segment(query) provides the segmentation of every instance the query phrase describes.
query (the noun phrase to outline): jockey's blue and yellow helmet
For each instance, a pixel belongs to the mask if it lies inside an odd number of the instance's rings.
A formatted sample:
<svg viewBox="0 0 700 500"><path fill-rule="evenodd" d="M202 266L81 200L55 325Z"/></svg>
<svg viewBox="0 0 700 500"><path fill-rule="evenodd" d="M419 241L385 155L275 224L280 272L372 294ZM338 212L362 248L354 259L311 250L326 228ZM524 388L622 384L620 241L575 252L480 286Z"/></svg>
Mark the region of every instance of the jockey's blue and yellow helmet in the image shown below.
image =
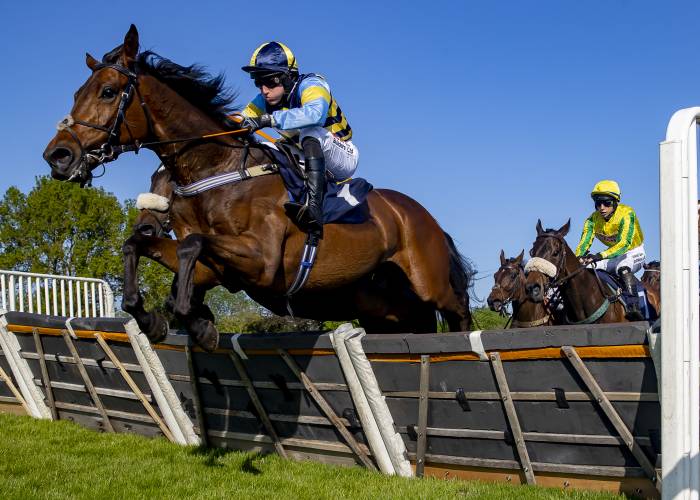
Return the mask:
<svg viewBox="0 0 700 500"><path fill-rule="evenodd" d="M253 53L250 60L249 65L242 67L242 70L251 74L265 72L298 73L298 67L296 59L293 53L287 46L280 42L275 41L266 42L259 46Z"/></svg>
<svg viewBox="0 0 700 500"><path fill-rule="evenodd" d="M598 197L607 197L611 198L617 202L619 202L621 198L621 191L619 187L618 183L612 180L603 180L596 183L591 193L591 197L594 199Z"/></svg>

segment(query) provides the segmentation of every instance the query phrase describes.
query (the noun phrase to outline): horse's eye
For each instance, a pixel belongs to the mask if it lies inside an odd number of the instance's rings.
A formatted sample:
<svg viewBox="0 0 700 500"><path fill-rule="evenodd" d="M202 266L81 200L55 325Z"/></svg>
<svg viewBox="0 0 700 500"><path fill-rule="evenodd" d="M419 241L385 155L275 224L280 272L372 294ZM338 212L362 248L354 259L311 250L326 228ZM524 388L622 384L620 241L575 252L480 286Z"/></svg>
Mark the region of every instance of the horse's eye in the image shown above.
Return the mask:
<svg viewBox="0 0 700 500"><path fill-rule="evenodd" d="M117 93L113 88L109 87L105 87L102 91L100 97L100 98L105 99L111 99L115 97Z"/></svg>
<svg viewBox="0 0 700 500"><path fill-rule="evenodd" d="M534 251L532 249L529 251L529 255L532 257L534 257Z"/></svg>

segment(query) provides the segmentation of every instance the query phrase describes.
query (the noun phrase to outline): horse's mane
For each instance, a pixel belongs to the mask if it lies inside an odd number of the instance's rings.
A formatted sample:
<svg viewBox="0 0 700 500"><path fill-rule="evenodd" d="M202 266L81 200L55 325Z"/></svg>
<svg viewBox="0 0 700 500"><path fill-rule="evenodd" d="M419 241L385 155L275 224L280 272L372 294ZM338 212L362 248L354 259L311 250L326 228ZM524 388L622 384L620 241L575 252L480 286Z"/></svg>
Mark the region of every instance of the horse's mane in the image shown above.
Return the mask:
<svg viewBox="0 0 700 500"><path fill-rule="evenodd" d="M213 75L207 72L203 66L196 64L182 66L149 50L137 54L134 68L137 73L151 75L168 86L174 91L209 116L220 122L224 121L225 117L240 108L235 102L238 97L238 93L225 87L225 77L223 73ZM121 53L121 45L103 56L103 63L116 63Z"/></svg>

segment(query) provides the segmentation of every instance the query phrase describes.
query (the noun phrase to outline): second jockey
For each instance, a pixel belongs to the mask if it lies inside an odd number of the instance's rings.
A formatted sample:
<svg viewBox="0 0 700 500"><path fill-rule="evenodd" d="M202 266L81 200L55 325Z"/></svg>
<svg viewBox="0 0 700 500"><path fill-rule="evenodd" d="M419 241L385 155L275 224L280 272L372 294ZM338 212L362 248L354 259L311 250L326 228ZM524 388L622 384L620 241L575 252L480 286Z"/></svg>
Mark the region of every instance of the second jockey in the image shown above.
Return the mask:
<svg viewBox="0 0 700 500"><path fill-rule="evenodd" d="M357 167L359 155L357 149L352 142L352 130L345 116L331 92L330 87L324 77L314 73L300 74L296 59L291 50L281 42L265 42L253 52L249 65L241 69L249 73L260 93L243 110L244 119L240 127L249 128L251 132L266 127L273 127L283 136L300 146L304 152L307 189L308 194L304 203L289 202L285 204L286 210L302 229L322 236L323 224L322 206L326 182L326 171L335 181L342 181L352 177Z"/></svg>
<svg viewBox="0 0 700 500"><path fill-rule="evenodd" d="M636 278L633 274L642 269L645 260L644 237L635 212L631 207L620 203L621 193L618 184L611 180L602 180L595 185L591 194L594 201L595 211L586 219L579 244L576 249L576 255L584 265L595 263L595 268L618 274L624 288L624 292L628 297L627 320L644 320L640 310ZM605 251L591 255L587 254L594 237L608 247Z"/></svg>

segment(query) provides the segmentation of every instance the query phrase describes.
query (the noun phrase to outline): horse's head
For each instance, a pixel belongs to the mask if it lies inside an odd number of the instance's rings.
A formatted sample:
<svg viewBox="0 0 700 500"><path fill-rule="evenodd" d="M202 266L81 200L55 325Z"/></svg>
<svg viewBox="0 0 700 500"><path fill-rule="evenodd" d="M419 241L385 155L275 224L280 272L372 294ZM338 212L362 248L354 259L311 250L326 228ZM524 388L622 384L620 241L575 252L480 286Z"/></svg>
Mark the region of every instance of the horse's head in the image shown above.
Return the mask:
<svg viewBox="0 0 700 500"><path fill-rule="evenodd" d="M131 26L124 39L124 43L105 55L101 63L86 53L86 64L92 72L90 76L74 95L74 104L70 114L58 123L58 132L46 147L43 156L50 166L55 179L79 182L83 185L90 180L92 170L98 165L115 159L118 154L115 148L126 143L133 143L144 140L149 133L149 124L145 109L139 103L138 77L134 69L134 62L138 53L139 39L135 25Z"/></svg>
<svg viewBox="0 0 700 500"><path fill-rule="evenodd" d="M494 275L494 279L495 283L487 299L487 303L491 310L501 312L504 306L518 296L524 284L525 277L522 265L524 254L524 249L517 257L507 259L502 249L500 255L500 267Z"/></svg>
<svg viewBox="0 0 700 500"><path fill-rule="evenodd" d="M659 286L660 280L660 261L652 261L643 265L644 271L640 281L646 285L652 287Z"/></svg>
<svg viewBox="0 0 700 500"><path fill-rule="evenodd" d="M531 257L525 268L527 276L525 286L528 297L535 302L543 302L548 285L563 274L567 264L567 256L574 255L564 239L570 228L570 220L558 230L543 229L540 219L536 225L537 236L530 253Z"/></svg>
<svg viewBox="0 0 700 500"><path fill-rule="evenodd" d="M136 206L140 211L134 223L133 230L137 233L147 236L160 237L166 237L171 230L170 219L170 203L172 199L173 189L173 185L170 172L162 165L154 172L151 178L151 184L150 191L139 195L136 202Z"/></svg>

